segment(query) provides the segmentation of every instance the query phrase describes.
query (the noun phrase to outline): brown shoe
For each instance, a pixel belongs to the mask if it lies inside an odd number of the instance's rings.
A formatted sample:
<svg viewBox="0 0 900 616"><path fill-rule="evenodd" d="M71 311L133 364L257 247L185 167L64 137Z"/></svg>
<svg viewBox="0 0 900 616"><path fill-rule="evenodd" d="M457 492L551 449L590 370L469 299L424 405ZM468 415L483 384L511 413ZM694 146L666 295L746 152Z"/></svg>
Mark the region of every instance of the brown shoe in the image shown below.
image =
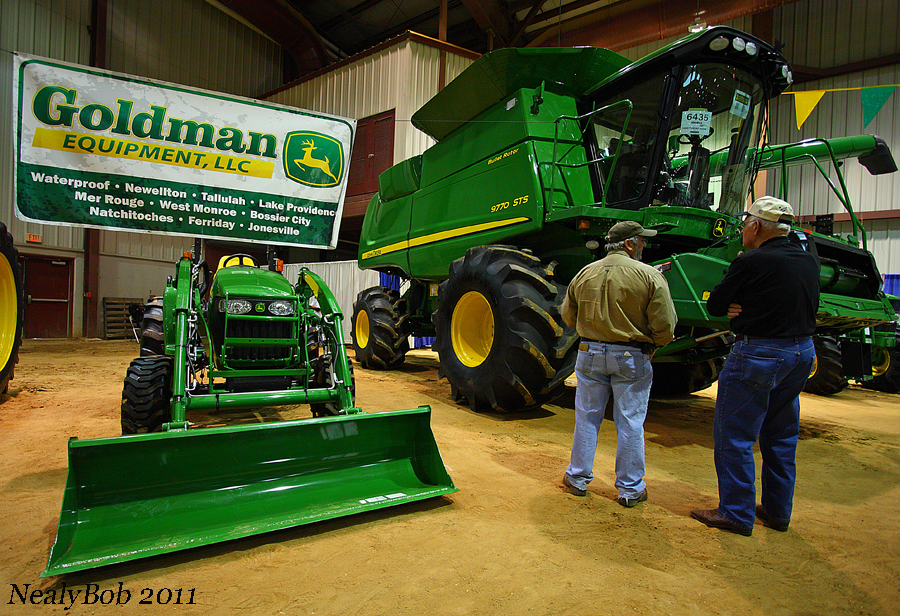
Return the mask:
<svg viewBox="0 0 900 616"><path fill-rule="evenodd" d="M789 523L778 522L770 517L761 504L756 506L756 516L766 525L779 532L787 532L789 525Z"/></svg>
<svg viewBox="0 0 900 616"><path fill-rule="evenodd" d="M586 496L587 492L585 489L578 488L571 483L567 475L564 474L563 483L570 493L577 496Z"/></svg>
<svg viewBox="0 0 900 616"><path fill-rule="evenodd" d="M752 528L748 529L742 527L729 521L720 514L717 509L712 509L708 510L692 510L690 514L692 518L696 519L710 527L722 529L745 536L751 536L752 532Z"/></svg>

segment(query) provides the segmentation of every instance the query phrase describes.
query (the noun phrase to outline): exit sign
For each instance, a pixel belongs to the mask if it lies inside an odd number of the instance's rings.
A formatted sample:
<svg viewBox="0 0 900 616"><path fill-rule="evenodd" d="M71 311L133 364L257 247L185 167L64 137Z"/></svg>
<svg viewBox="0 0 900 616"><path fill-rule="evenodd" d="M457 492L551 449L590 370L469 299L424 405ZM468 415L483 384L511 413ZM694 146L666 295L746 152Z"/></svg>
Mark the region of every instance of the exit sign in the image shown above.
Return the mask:
<svg viewBox="0 0 900 616"><path fill-rule="evenodd" d="M28 234L27 237L26 241L30 243L41 243L41 235L39 234Z"/></svg>

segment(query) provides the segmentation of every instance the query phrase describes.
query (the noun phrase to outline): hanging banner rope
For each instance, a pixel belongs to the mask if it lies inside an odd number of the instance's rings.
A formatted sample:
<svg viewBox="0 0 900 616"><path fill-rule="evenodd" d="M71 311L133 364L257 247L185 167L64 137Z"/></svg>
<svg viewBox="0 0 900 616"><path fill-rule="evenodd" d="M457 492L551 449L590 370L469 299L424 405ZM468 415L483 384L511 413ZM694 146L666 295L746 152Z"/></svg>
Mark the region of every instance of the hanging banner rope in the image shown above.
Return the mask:
<svg viewBox="0 0 900 616"><path fill-rule="evenodd" d="M861 94L863 112L864 128L871 122L900 84L879 86L839 88L792 92L786 92L782 95L793 95L795 100L796 123L799 130L820 101L826 92L850 91L859 90Z"/></svg>

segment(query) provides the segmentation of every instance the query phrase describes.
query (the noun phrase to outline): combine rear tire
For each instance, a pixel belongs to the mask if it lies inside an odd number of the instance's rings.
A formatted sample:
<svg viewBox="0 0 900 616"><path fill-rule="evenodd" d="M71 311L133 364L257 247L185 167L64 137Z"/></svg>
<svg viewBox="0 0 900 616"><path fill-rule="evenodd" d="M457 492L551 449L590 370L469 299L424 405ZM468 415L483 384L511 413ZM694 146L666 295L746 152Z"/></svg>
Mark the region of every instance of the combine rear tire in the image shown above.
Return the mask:
<svg viewBox="0 0 900 616"><path fill-rule="evenodd" d="M353 344L357 359L363 367L374 369L391 369L399 367L405 360L405 355L409 350L409 344L404 325L407 318L405 302L396 290L379 286L360 291L353 308L352 325Z"/></svg>
<svg viewBox="0 0 900 616"><path fill-rule="evenodd" d="M164 323L163 301L160 297L152 300L145 305L144 312L141 324L141 349L140 353L141 357L148 356L163 355L165 350Z"/></svg>
<svg viewBox="0 0 900 616"><path fill-rule="evenodd" d="M837 394L848 386L848 380L842 375L842 367L840 347L837 341L831 337L819 335L813 338L816 354L812 371L804 388L804 392L825 396Z"/></svg>
<svg viewBox="0 0 900 616"><path fill-rule="evenodd" d="M566 287L553 281L555 262L545 266L529 252L506 246L482 246L469 249L464 257L451 263L449 278L439 286L439 307L433 318L438 333L433 348L439 353L442 375L449 379L454 400L465 398L474 411L512 412L542 406L563 392L565 379L573 372L577 353L577 334L562 323L559 311Z"/></svg>
<svg viewBox="0 0 900 616"><path fill-rule="evenodd" d="M9 381L13 376L15 366L18 360L18 351L21 341L24 318L24 306L21 277L19 273L18 254L14 246L12 237L7 231L6 224L0 223L0 393L6 393Z"/></svg>
<svg viewBox="0 0 900 616"><path fill-rule="evenodd" d="M870 389L887 393L900 393L900 336L898 336L896 345L892 347L881 347L877 355L873 357L873 372L875 376L871 379L860 383L863 387Z"/></svg>
<svg viewBox="0 0 900 616"><path fill-rule="evenodd" d="M121 408L121 422L123 434L158 432L162 430L162 425L171 421L171 384L173 368L173 358L166 356L149 356L135 359L130 363L124 383Z"/></svg>
<svg viewBox="0 0 900 616"><path fill-rule="evenodd" d="M724 364L725 358L718 358L704 362L692 364L683 364L666 362L653 364L653 378L651 392L651 396L658 397L681 397L705 389L717 380L720 371Z"/></svg>

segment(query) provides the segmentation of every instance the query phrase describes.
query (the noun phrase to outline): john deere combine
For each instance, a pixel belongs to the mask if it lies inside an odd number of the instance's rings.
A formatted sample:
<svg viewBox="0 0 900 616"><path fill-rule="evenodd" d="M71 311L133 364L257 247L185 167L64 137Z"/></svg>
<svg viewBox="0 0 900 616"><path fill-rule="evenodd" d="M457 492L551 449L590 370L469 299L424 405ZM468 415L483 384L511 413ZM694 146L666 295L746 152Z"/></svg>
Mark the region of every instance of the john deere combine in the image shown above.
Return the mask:
<svg viewBox="0 0 900 616"><path fill-rule="evenodd" d="M319 276L303 270L295 284L274 271L260 270L249 255L236 255L224 261L211 281L206 264L187 254L178 262L176 276L168 281L163 298L163 353L139 357L130 364L124 383L121 412L123 437L69 441L69 470L57 537L43 577L188 548L438 496L457 491L445 470L430 428L430 407L366 415L354 405L353 372L343 344L340 306ZM192 412L211 412L308 403L315 418L228 426L197 426L188 421Z"/></svg>
<svg viewBox="0 0 900 616"><path fill-rule="evenodd" d="M657 394L689 393L713 383L733 341L727 319L709 316L704 300L740 250L739 218L762 160L756 150L768 135L768 102L791 84L791 70L785 58L769 44L731 28L718 26L694 34L636 62L604 49L502 49L481 57L413 115L412 123L437 141L430 149L385 171L363 221L358 265L402 276L411 282L403 297L379 286L361 293L354 307L353 336L358 358L368 367L388 368L401 364L408 334L435 335L443 375L449 379L453 395L479 411L513 411L541 405L560 393L575 364L576 334L562 324L558 310L567 282L586 264L603 255L604 236L613 223L630 219L660 231L643 256L666 274L680 318L675 341L655 354L654 388ZM895 313L881 290L881 279L869 252L810 233L799 233L793 238L826 257L819 334L832 335L891 321ZM829 265L846 259L854 265L848 270Z"/></svg>

